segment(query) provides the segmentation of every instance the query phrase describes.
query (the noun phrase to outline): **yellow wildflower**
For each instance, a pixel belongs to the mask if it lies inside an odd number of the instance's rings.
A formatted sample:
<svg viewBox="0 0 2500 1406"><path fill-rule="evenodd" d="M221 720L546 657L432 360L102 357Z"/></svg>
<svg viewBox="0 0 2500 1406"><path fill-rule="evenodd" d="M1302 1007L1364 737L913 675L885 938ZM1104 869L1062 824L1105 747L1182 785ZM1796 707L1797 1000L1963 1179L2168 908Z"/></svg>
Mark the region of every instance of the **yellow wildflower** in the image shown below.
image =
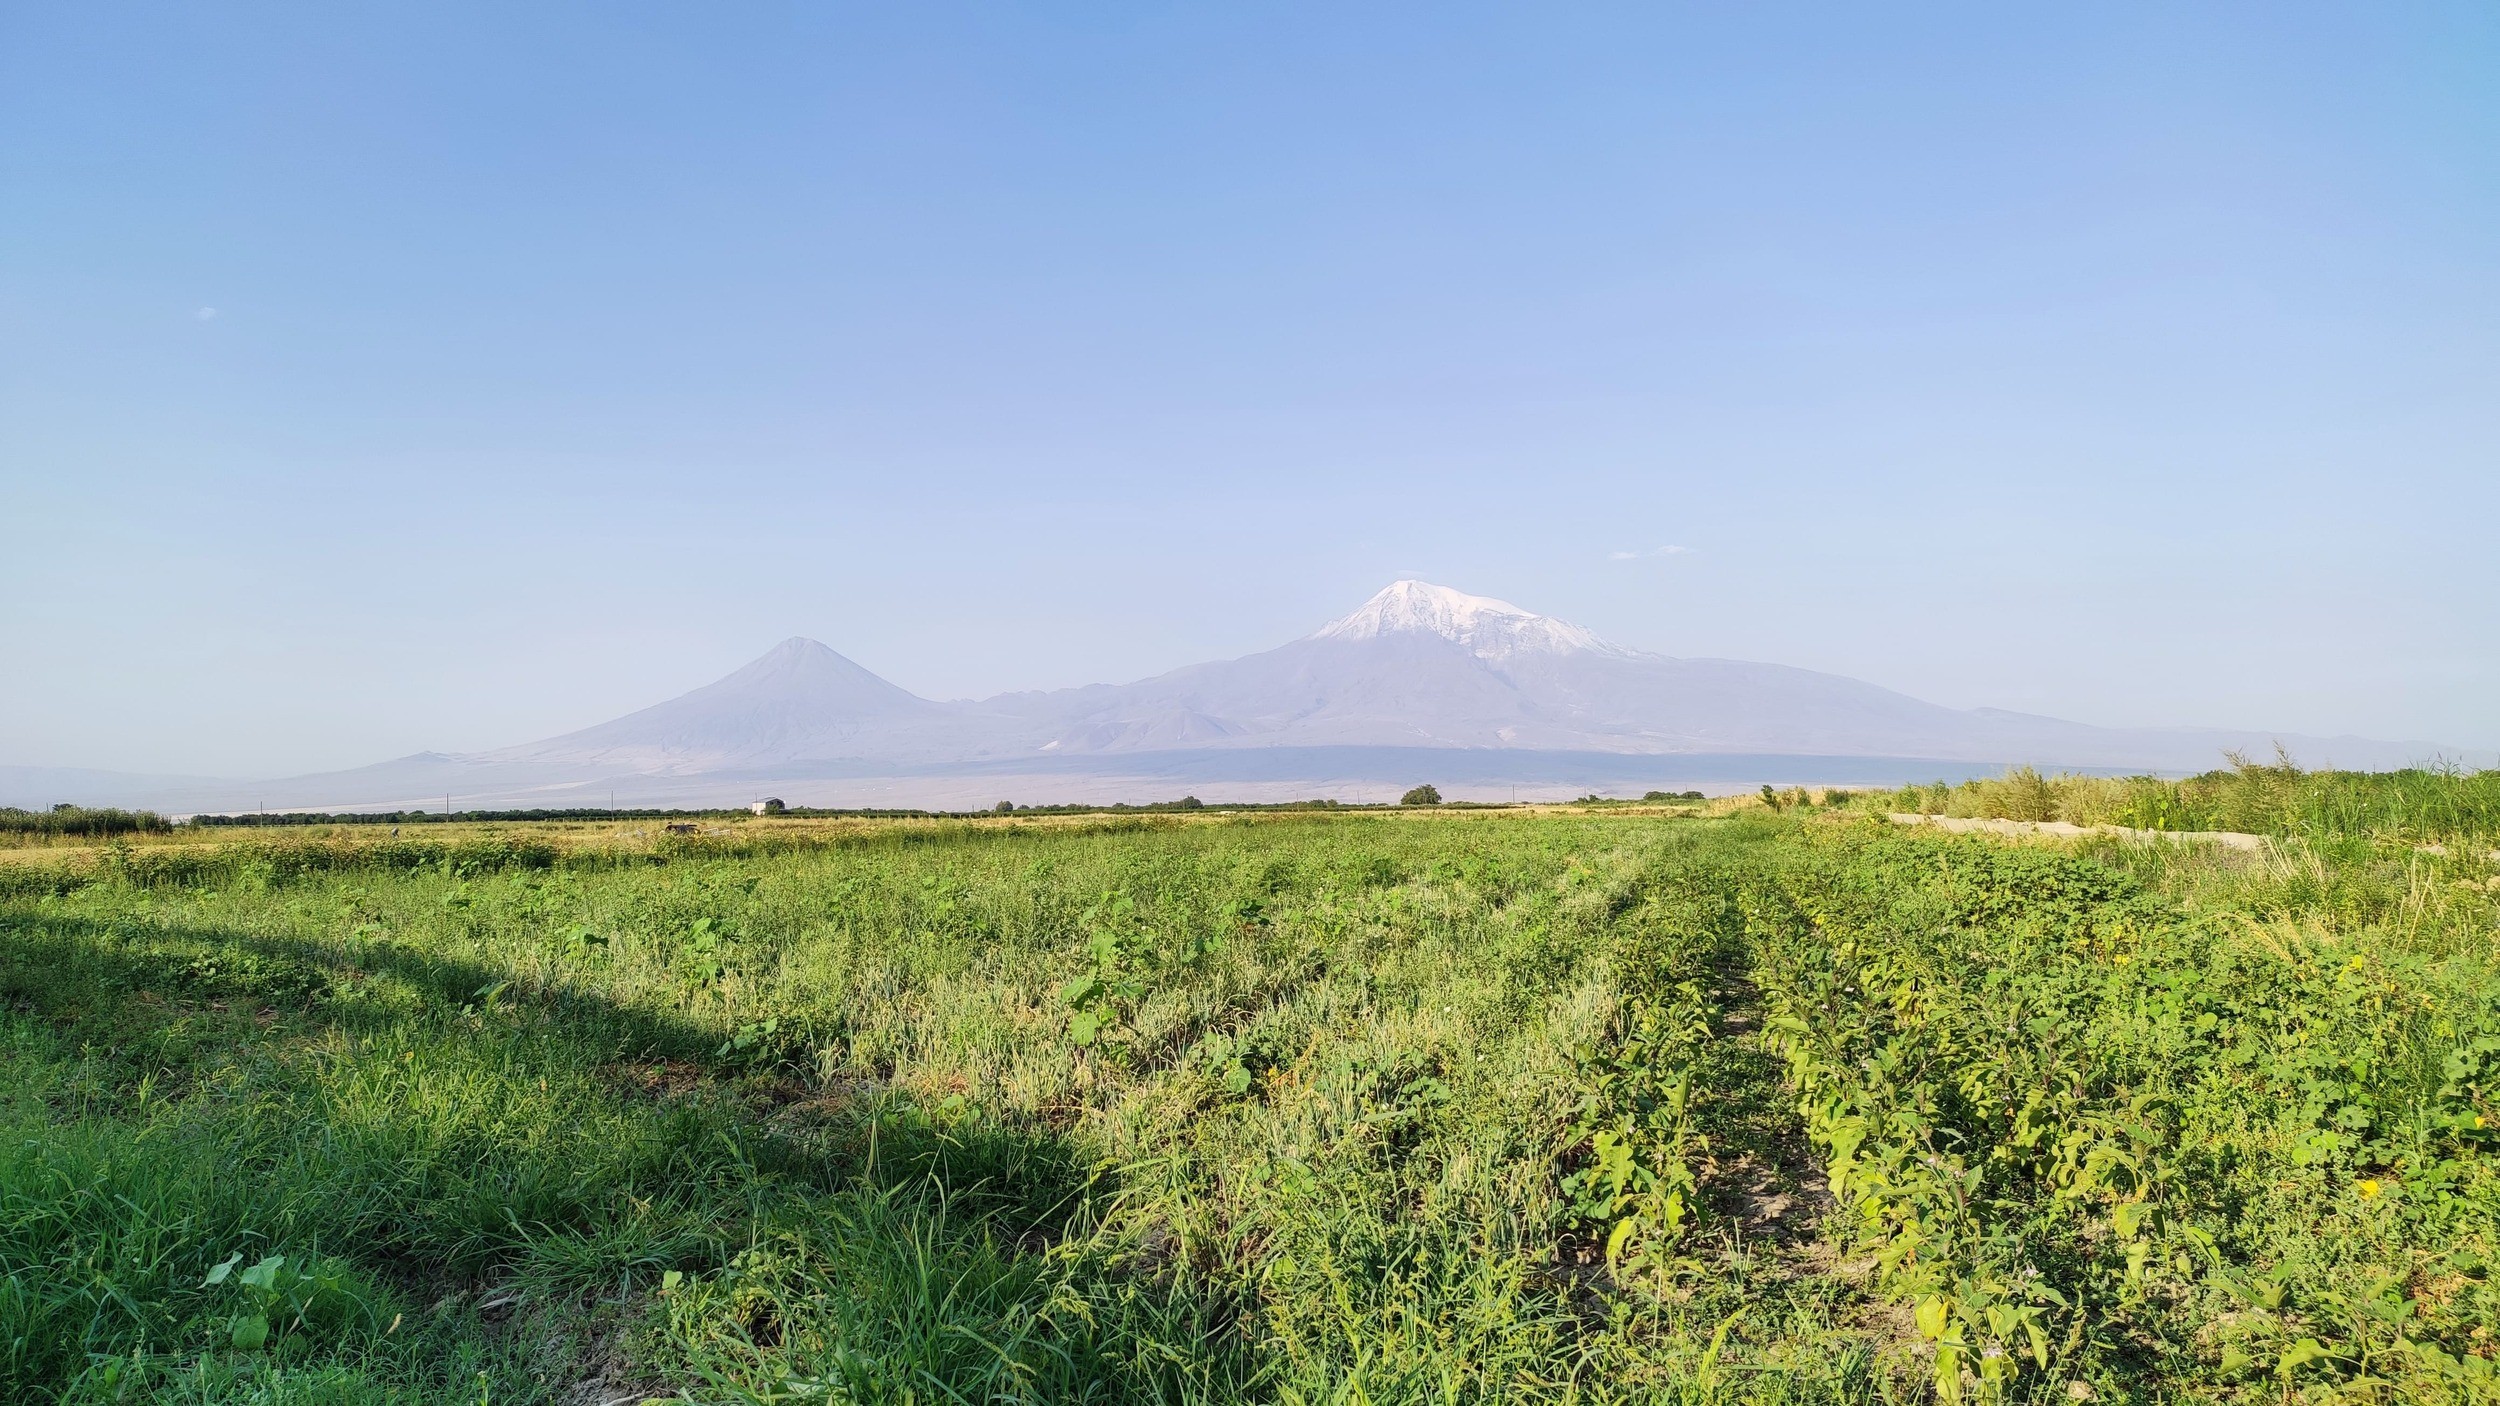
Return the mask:
<svg viewBox="0 0 2500 1406"><path fill-rule="evenodd" d="M2374 1178L2364 1178L2357 1183L2357 1188L2364 1199L2372 1199L2379 1195L2382 1189L2382 1185L2380 1181Z"/></svg>

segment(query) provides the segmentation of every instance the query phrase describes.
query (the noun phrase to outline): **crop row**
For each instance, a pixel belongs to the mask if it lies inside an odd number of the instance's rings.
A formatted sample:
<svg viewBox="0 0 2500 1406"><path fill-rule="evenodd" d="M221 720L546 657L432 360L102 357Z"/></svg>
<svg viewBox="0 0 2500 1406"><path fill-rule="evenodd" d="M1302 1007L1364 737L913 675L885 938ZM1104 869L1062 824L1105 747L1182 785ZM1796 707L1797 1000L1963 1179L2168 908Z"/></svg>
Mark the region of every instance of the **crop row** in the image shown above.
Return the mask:
<svg viewBox="0 0 2500 1406"><path fill-rule="evenodd" d="M2489 1354L2500 1302L2485 1276L2500 1212L2494 1136L2500 1129L2500 1018L2471 979L2313 931L2285 936L2249 920L2192 920L2089 859L1975 843L1859 838L1749 885L1743 903L1756 971L1806 1124L1885 1293L1911 1305L1943 1398L2009 1396L2049 1383L2170 1376L2435 1399L2486 1399L2500 1389Z"/></svg>

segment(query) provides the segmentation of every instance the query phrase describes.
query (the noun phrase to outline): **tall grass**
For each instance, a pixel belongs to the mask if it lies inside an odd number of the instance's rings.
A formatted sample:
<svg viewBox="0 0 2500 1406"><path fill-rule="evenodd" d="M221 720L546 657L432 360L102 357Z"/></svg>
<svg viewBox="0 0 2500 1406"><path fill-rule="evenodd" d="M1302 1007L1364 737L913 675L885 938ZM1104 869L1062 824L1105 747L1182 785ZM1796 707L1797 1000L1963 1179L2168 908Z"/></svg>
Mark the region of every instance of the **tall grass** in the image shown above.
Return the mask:
<svg viewBox="0 0 2500 1406"><path fill-rule="evenodd" d="M2500 771L2444 771L2417 769L2388 772L2305 771L2281 758L2270 764L2242 760L2232 767L2175 780L2146 776L2115 778L2069 774L2045 775L2028 766L1954 785L1911 786L1870 798L1880 808L1930 814L2188 831L2231 831L2317 839L2380 838L2420 840L2489 838L2500 834Z"/></svg>

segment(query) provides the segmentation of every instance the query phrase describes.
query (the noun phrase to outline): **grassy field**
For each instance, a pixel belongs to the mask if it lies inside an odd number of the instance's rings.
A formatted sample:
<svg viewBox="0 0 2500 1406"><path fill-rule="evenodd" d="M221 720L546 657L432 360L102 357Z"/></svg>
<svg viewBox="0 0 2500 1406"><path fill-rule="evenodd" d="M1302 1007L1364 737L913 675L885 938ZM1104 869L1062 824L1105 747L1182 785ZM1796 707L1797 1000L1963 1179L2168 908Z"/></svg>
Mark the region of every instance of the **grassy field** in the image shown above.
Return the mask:
<svg viewBox="0 0 2500 1406"><path fill-rule="evenodd" d="M741 824L686 838L607 827L468 827L37 849L0 871L0 1396L40 1402L1320 1402L2041 1400L2500 1401L2500 885L2479 843L2432 854L2382 836L2291 838L2260 857L2176 846L2030 845L1923 834L1808 806L1705 816L1631 811Z"/></svg>

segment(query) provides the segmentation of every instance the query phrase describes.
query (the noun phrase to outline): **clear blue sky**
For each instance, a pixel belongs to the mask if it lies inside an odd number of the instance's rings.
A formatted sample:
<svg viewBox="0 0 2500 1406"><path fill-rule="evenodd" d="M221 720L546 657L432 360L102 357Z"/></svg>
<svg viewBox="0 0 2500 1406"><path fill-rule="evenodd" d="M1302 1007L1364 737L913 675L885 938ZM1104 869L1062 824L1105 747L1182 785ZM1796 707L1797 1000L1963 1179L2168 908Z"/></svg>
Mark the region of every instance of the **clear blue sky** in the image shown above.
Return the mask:
<svg viewBox="0 0 2500 1406"><path fill-rule="evenodd" d="M1956 705L1998 704L2107 723L2204 723L2500 745L2500 9L2486 3L2208 6L442 5L4 5L0 22L0 762L269 774L516 741L588 723L705 681L790 634L808 634L933 697L1117 679L1281 643L1407 573L1565 616L1632 645L1829 668Z"/></svg>

